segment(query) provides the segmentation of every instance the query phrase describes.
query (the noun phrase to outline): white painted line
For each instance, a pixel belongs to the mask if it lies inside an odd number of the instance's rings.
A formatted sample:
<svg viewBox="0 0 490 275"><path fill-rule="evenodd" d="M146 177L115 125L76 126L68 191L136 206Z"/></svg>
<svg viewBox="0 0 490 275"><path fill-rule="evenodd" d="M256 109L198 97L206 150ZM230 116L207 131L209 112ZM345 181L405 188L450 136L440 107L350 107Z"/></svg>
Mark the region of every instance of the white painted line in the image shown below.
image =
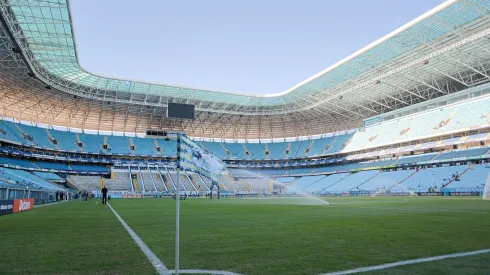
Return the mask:
<svg viewBox="0 0 490 275"><path fill-rule="evenodd" d="M68 201L61 201L50 203L34 205L34 209L39 208L55 205L61 204L69 202L71 202L71 200L66 200Z"/></svg>
<svg viewBox="0 0 490 275"><path fill-rule="evenodd" d="M339 206L341 205L331 205L334 207L346 207L353 208L370 209L391 210L411 211L416 212L437 212L458 213L463 213L484 214L488 214L488 212L480 211L476 211L458 210L454 210L434 209L427 209L409 208L405 208L391 207L393 208L387 207L375 207L363 206L345 205Z"/></svg>
<svg viewBox="0 0 490 275"><path fill-rule="evenodd" d="M481 250L474 251L461 253L450 254L439 256L432 257L422 258L391 263L374 266L360 268L342 271L319 274L322 275L340 275L353 274L373 271L391 268L394 267L408 265L440 260L452 258L456 258L487 253L490 253L490 249L485 249Z"/></svg>
<svg viewBox="0 0 490 275"><path fill-rule="evenodd" d="M237 273L227 271L215 270L205 270L193 269L189 269L187 270L179 270L179 273L186 274L205 274L224 275L242 275ZM175 273L175 269L170 272Z"/></svg>
<svg viewBox="0 0 490 275"><path fill-rule="evenodd" d="M170 275L171 273L163 263L148 247L139 237L127 224L118 214L112 207L109 203L107 204L118 219L143 252L155 268L159 275Z"/></svg>

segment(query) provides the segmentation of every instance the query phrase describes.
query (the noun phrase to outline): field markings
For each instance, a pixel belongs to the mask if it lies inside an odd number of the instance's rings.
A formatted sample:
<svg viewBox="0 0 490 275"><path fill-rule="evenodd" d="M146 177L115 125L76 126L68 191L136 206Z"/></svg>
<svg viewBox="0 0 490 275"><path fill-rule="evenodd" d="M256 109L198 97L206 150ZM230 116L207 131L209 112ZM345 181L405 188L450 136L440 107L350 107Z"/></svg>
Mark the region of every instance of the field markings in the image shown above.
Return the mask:
<svg viewBox="0 0 490 275"><path fill-rule="evenodd" d="M61 204L73 201L71 200L67 200L65 201L61 201L50 203L43 204L37 205L35 203L34 208L34 209L39 208L55 205Z"/></svg>
<svg viewBox="0 0 490 275"><path fill-rule="evenodd" d="M320 274L321 275L342 275L362 273L367 272L385 269L391 268L399 266L409 265L427 262L436 261L453 258L463 257L481 254L490 253L490 249L484 249L482 250L478 250L469 252L457 253L431 257L402 261L391 263L374 266L358 268L356 269L347 270Z"/></svg>
<svg viewBox="0 0 490 275"><path fill-rule="evenodd" d="M119 215L112 207L109 203L107 204L112 211L136 243L140 248L145 255L152 264L158 273L158 274L163 275L168 275L172 273L168 270L168 269L163 263L149 248L141 239L129 226Z"/></svg>
<svg viewBox="0 0 490 275"><path fill-rule="evenodd" d="M130 235L140 248L159 274L162 275L167 275L174 274L176 270L169 270L164 264L149 248L141 239L122 218L113 208L108 202L107 206L108 205L111 210L115 215ZM186 270L179 270L179 273L186 274L204 274L227 275L242 275L240 274L228 271L214 270L207 270L191 269Z"/></svg>
<svg viewBox="0 0 490 275"><path fill-rule="evenodd" d="M488 212L480 211L459 210L454 210L434 209L429 209L409 208L389 207L373 207L365 206L345 205L330 205L333 207L342 207L351 208L370 209L391 210L411 211L414 212L436 212L457 213L463 213L484 214L488 214Z"/></svg>
<svg viewBox="0 0 490 275"><path fill-rule="evenodd" d="M205 270L193 269L189 269L187 270L179 270L179 273L186 274L205 274L224 275L242 275L240 274L228 271L214 270ZM170 272L175 273L174 269Z"/></svg>

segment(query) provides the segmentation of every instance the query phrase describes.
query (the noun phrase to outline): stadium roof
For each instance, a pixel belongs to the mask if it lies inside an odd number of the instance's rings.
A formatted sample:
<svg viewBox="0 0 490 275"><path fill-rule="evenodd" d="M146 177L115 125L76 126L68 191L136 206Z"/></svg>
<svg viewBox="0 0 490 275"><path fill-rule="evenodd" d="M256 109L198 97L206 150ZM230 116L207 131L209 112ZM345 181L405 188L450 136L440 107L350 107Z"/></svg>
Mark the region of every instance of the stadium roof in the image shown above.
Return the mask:
<svg viewBox="0 0 490 275"><path fill-rule="evenodd" d="M252 95L206 90L104 77L85 71L78 63L73 27L70 15L69 0L11 0L0 2L2 25L2 48L0 58L3 76L10 76L9 85L27 85L26 75L32 76L51 89L50 94L61 93L75 96L81 105L94 104L93 101L110 103L114 120L110 130L138 130L153 127L184 130L196 136L238 138L266 138L317 134L361 126L362 119L403 107L480 84L490 79L488 71L490 23L490 0L451 0L446 2L348 57L286 91L278 94ZM195 122L179 122L166 120L163 114L168 102L196 104L197 118ZM23 116L40 122L79 126L81 118L75 114L76 122L65 115L57 114L65 120L46 119L37 110ZM82 124L97 129L107 129L107 124L102 123L102 113L109 111L101 107L98 124ZM130 116L137 116L139 121L127 123ZM4 110L3 115L9 114L9 110ZM4 106L13 106L10 102Z"/></svg>

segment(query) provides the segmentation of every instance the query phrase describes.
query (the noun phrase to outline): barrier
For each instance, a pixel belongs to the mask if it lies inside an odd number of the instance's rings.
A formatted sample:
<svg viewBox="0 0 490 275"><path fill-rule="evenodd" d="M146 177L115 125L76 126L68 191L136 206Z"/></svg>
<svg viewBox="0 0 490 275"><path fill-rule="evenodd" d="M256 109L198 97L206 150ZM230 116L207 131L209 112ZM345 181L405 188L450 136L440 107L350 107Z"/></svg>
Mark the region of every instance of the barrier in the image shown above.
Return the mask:
<svg viewBox="0 0 490 275"><path fill-rule="evenodd" d="M30 198L26 199L4 200L0 200L0 215L4 215L9 214L30 210L34 208L34 200L33 198Z"/></svg>
<svg viewBox="0 0 490 275"><path fill-rule="evenodd" d="M14 200L0 200L0 215L4 215L13 213L14 204Z"/></svg>

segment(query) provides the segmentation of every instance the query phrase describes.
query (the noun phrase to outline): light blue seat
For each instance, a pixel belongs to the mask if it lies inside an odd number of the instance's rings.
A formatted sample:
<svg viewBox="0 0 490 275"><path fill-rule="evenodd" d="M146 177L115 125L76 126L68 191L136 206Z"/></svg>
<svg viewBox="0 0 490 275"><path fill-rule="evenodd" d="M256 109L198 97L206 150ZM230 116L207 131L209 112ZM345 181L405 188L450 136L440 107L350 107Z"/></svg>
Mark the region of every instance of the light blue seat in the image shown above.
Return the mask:
<svg viewBox="0 0 490 275"><path fill-rule="evenodd" d="M36 166L29 161L25 159L11 158L4 157L0 157L0 163L5 164L15 165L24 168L37 168Z"/></svg>
<svg viewBox="0 0 490 275"><path fill-rule="evenodd" d="M210 142L204 141L202 142L201 142L203 147L213 154L215 156L221 159L228 159L229 157L226 153L220 142Z"/></svg>
<svg viewBox="0 0 490 275"><path fill-rule="evenodd" d="M365 171L349 174L340 181L326 188L322 191L322 193L326 192L341 193L346 193L360 185L364 182L370 178L371 178L376 175L379 171L375 170L371 170L369 171Z"/></svg>
<svg viewBox="0 0 490 275"><path fill-rule="evenodd" d="M448 189L456 191L465 191L482 190L485 185L488 178L490 174L490 166L487 164L482 164L478 165L473 165L470 170L461 176L459 181L454 181L445 187Z"/></svg>
<svg viewBox="0 0 490 275"><path fill-rule="evenodd" d="M352 133L348 133L350 134L346 134L338 135L334 142L331 145L325 152L325 154L331 154L340 152L346 145L349 140L351 140L351 139L354 134Z"/></svg>
<svg viewBox="0 0 490 275"><path fill-rule="evenodd" d="M490 148L486 147L484 148L478 148L466 150L457 150L449 152L443 153L442 153L435 158L436 159L440 160L458 158L465 157L469 157L480 156L486 153Z"/></svg>
<svg viewBox="0 0 490 275"><path fill-rule="evenodd" d="M32 144L32 143L26 140L21 133L14 124L13 122L8 121L4 120L0 120L0 128L6 132L8 139L9 139L16 142L27 144Z"/></svg>
<svg viewBox="0 0 490 275"><path fill-rule="evenodd" d="M252 159L259 160L264 159L266 158L265 149L265 145L260 143L246 143L245 146L249 153L250 158Z"/></svg>
<svg viewBox="0 0 490 275"><path fill-rule="evenodd" d="M287 191L291 193L300 193L304 192L302 189L311 185L315 183L325 177L326 176L305 176L295 181L293 185L289 187Z"/></svg>
<svg viewBox="0 0 490 275"><path fill-rule="evenodd" d="M16 124L21 128L23 132L33 138L34 142L34 144L40 147L43 147L53 149L57 149L55 145L51 142L48 135L46 131L46 129L38 127L26 125L20 123Z"/></svg>
<svg viewBox="0 0 490 275"><path fill-rule="evenodd" d="M394 164L399 164L399 165L403 164L407 164L424 162L428 161L434 158L437 154L438 153L426 153L428 154L414 155L403 157L397 160Z"/></svg>
<svg viewBox="0 0 490 275"><path fill-rule="evenodd" d="M46 180L56 180L58 181L63 179L55 173L43 172L34 172L32 173L39 177Z"/></svg>
<svg viewBox="0 0 490 275"><path fill-rule="evenodd" d="M136 137L134 138L133 139L133 143L135 146L135 154L138 155L151 155L155 156L159 154L157 150L156 150L154 138L142 138Z"/></svg>
<svg viewBox="0 0 490 275"><path fill-rule="evenodd" d="M83 143L83 149L81 149L85 152L96 153L102 153L102 145L104 142L104 137L100 135L86 134L79 134L80 141Z"/></svg>
<svg viewBox="0 0 490 275"><path fill-rule="evenodd" d="M324 154L323 150L326 149L327 146L332 143L332 142L335 138L333 135L332 137L328 137L317 139L312 140L313 143L312 144L310 150L307 154L307 156L311 157L312 156L319 156Z"/></svg>
<svg viewBox="0 0 490 275"><path fill-rule="evenodd" d="M242 144L240 143L223 143L223 145L230 153L230 158L233 159L248 159L248 157L245 153L245 151Z"/></svg>
<svg viewBox="0 0 490 275"><path fill-rule="evenodd" d="M448 183L452 175L456 173L460 174L465 171L469 167L466 165L462 165L460 166L447 166L432 168L421 169L416 173L404 182L403 181L403 185L398 186L393 190L409 189L415 191L427 191L431 187L440 188L444 185Z"/></svg>
<svg viewBox="0 0 490 275"><path fill-rule="evenodd" d="M119 136L107 136L107 144L109 145L110 151L113 154L118 154L129 155L133 153L130 149L130 142L129 137Z"/></svg>
<svg viewBox="0 0 490 275"><path fill-rule="evenodd" d="M333 174L325 176L313 184L304 188L303 191L310 193L319 193L324 189L331 185L333 185L338 182L342 180L350 174L348 173L340 173L338 174Z"/></svg>
<svg viewBox="0 0 490 275"><path fill-rule="evenodd" d="M360 186L353 191L357 191L385 191L393 187L398 185L398 184L406 179L416 171L414 170L399 170L395 171L383 171Z"/></svg>
<svg viewBox="0 0 490 275"><path fill-rule="evenodd" d="M105 166L88 165L78 164L71 164L72 171L73 170L88 172L100 172L104 173L108 172L108 168Z"/></svg>
<svg viewBox="0 0 490 275"><path fill-rule="evenodd" d="M73 132L57 130L49 130L50 133L53 138L57 141L58 145L62 150L71 151L79 151L82 149L77 145L77 141L76 134Z"/></svg>
<svg viewBox="0 0 490 275"><path fill-rule="evenodd" d="M163 156L169 157L176 156L177 154L177 141L175 140L169 139L168 141L164 139L158 139L158 143L161 149L161 152Z"/></svg>
<svg viewBox="0 0 490 275"><path fill-rule="evenodd" d="M284 159L287 157L285 153L288 147L288 143L286 142L278 142L274 143L269 143L267 144L269 152L269 158L272 159Z"/></svg>
<svg viewBox="0 0 490 275"><path fill-rule="evenodd" d="M47 162L38 161L34 162L34 164L41 168L46 169L65 170L70 170L70 169L67 164L62 163L52 162Z"/></svg>
<svg viewBox="0 0 490 275"><path fill-rule="evenodd" d="M37 189L54 190L63 190L63 189L29 172L23 170L19 170L6 168L0 168L0 177L17 182L21 187L25 187L29 186Z"/></svg>

